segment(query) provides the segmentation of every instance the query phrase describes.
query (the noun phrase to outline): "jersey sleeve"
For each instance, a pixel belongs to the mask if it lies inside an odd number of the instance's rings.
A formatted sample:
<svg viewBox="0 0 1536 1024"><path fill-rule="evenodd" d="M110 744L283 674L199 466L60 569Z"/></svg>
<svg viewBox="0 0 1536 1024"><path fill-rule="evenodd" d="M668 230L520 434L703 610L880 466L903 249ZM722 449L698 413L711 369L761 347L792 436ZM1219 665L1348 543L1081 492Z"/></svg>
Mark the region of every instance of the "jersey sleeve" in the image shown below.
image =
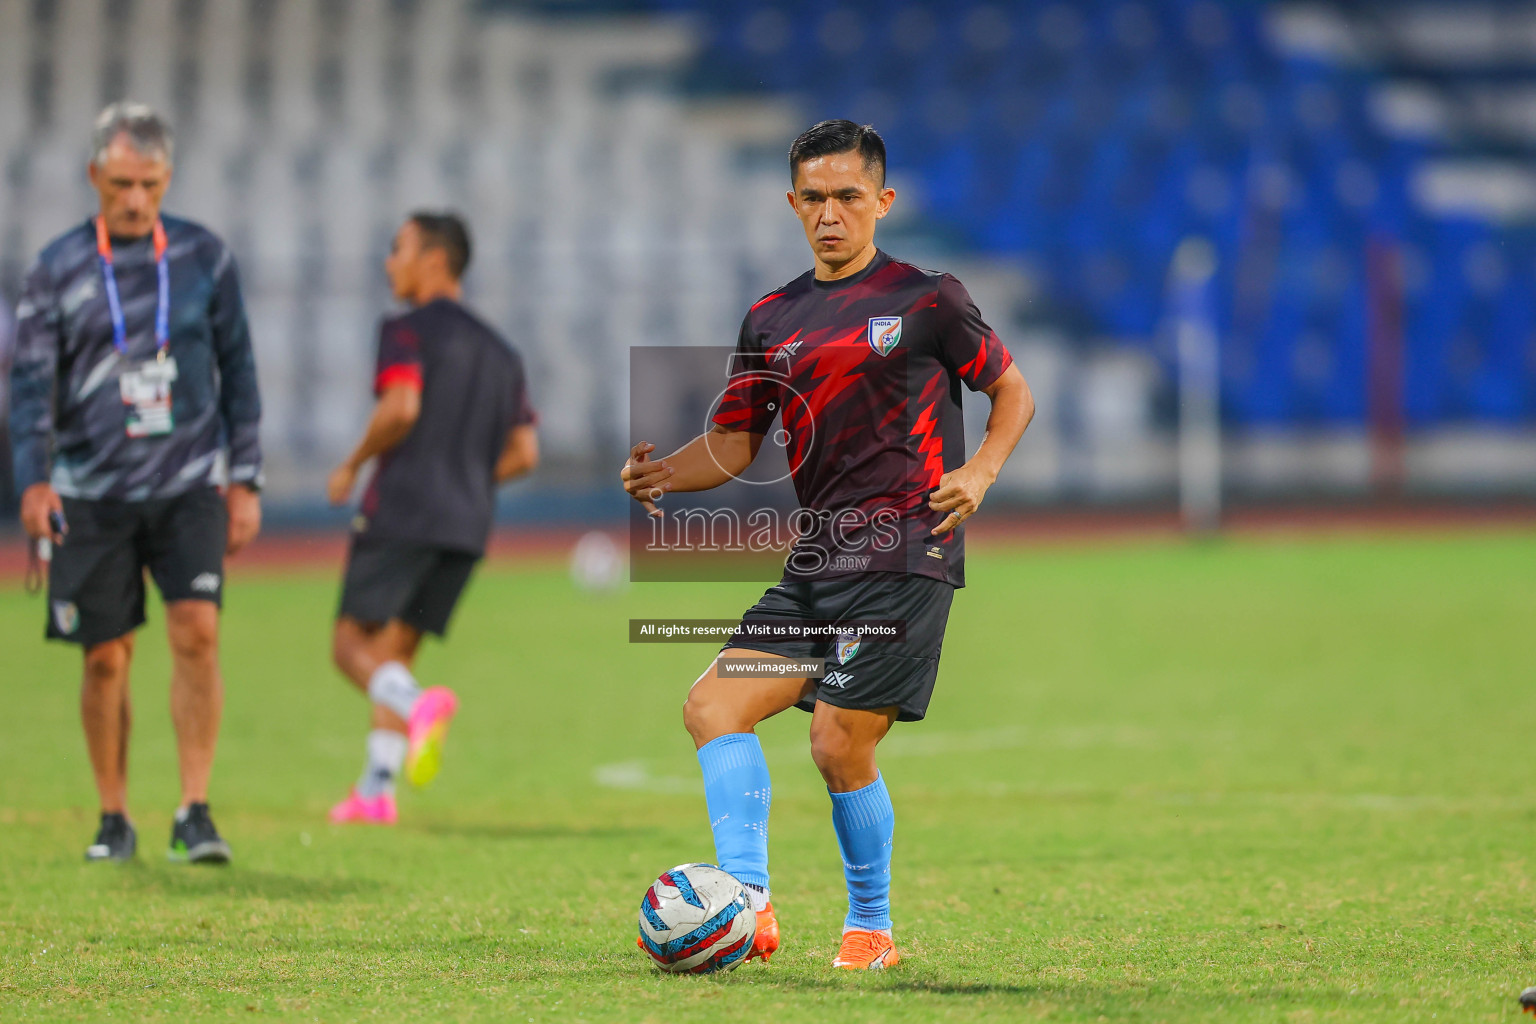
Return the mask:
<svg viewBox="0 0 1536 1024"><path fill-rule="evenodd" d="M939 359L973 391L984 390L996 381L1013 363L1012 357L993 330L986 324L964 286L953 276L946 274L940 280L937 302Z"/></svg>
<svg viewBox="0 0 1536 1024"><path fill-rule="evenodd" d="M56 385L62 337L62 315L57 295L46 266L40 261L29 273L16 315L16 334L11 376L10 431L13 448L15 485L18 492L49 479L52 459Z"/></svg>
<svg viewBox="0 0 1536 1024"><path fill-rule="evenodd" d="M229 481L260 485L262 478L262 454L259 436L261 402L253 348L245 311L237 267L229 250L220 245L214 271L214 291L209 311L220 382L219 405L226 432Z"/></svg>
<svg viewBox="0 0 1536 1024"><path fill-rule="evenodd" d="M778 412L781 393L781 376L768 372L761 340L752 326L750 312L744 320L730 367L730 375L719 405L712 418L713 424L727 430L766 434Z"/></svg>
<svg viewBox="0 0 1536 1024"><path fill-rule="evenodd" d="M419 337L409 325L400 320L385 321L381 329L374 387L375 396L380 396L390 387L405 385L420 390L422 386L422 363Z"/></svg>

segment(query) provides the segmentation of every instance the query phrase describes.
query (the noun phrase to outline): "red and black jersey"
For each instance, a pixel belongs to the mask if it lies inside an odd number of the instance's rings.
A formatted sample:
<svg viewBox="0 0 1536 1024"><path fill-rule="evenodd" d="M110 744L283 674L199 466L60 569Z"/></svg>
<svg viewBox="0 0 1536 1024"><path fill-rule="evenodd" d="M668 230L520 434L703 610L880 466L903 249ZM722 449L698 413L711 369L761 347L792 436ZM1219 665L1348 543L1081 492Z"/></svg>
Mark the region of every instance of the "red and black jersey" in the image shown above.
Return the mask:
<svg viewBox="0 0 1536 1024"><path fill-rule="evenodd" d="M838 281L819 281L809 272L754 304L743 322L730 383L712 420L717 426L767 435L777 416L783 427L771 440L785 445L800 507L817 513L815 525L805 515L786 576L809 578L882 571L920 574L964 586L962 528L936 537L929 534L946 516L928 509L929 495L944 474L965 462L960 384L977 391L988 387L1012 364L1011 356L982 318L962 284L952 276L924 270L881 253L859 274Z"/></svg>
<svg viewBox="0 0 1536 1024"><path fill-rule="evenodd" d="M482 553L493 522L496 486L495 467L512 427L534 422L521 357L507 342L458 303L443 297L382 324L374 387L376 396L391 386L404 385L421 390L420 415L406 439L380 457L375 475L363 498L357 532L368 537L405 541L474 554Z"/></svg>

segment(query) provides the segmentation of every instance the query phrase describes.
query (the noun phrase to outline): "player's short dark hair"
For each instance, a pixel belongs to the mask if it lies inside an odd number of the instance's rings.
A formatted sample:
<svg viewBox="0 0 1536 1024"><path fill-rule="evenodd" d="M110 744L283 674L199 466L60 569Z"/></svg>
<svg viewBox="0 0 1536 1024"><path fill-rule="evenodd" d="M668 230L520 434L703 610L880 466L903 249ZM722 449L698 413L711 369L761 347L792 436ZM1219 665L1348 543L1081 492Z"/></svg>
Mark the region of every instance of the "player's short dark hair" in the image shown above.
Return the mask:
<svg viewBox="0 0 1536 1024"><path fill-rule="evenodd" d="M801 164L805 161L833 154L857 151L862 158L864 170L883 187L885 183L886 149L883 139L871 125L861 125L845 119L834 119L820 122L799 135L791 145L788 156L792 184Z"/></svg>
<svg viewBox="0 0 1536 1024"><path fill-rule="evenodd" d="M449 271L455 279L460 278L468 267L472 254L472 245L467 227L462 218L451 212L416 211L410 215L409 220L416 225L424 247L442 248L447 257Z"/></svg>

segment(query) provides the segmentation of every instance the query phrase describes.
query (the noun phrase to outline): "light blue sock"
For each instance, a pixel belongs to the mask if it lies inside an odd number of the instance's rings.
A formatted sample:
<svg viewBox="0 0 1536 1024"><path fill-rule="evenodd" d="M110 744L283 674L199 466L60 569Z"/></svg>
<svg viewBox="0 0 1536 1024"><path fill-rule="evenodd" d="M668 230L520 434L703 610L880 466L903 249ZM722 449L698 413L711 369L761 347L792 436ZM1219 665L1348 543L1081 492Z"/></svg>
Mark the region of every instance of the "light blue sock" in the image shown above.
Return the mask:
<svg viewBox="0 0 1536 1024"><path fill-rule="evenodd" d="M842 855L849 898L849 910L844 927L874 930L891 929L890 906L890 869L895 818L892 804L882 776L878 775L876 780L866 787L847 793L829 792L832 802L832 818Z"/></svg>
<svg viewBox="0 0 1536 1024"><path fill-rule="evenodd" d="M705 794L719 866L745 884L768 888L768 822L771 799L770 776L758 737L752 733L736 733L718 737L698 749L697 754L703 773Z"/></svg>

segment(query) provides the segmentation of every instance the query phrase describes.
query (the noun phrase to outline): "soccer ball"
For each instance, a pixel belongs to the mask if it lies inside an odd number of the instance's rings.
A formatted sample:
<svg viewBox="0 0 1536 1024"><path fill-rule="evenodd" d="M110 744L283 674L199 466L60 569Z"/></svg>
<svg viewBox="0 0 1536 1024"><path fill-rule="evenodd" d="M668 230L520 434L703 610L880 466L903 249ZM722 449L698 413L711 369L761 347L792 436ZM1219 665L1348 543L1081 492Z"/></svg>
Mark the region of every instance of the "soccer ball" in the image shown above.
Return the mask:
<svg viewBox="0 0 1536 1024"><path fill-rule="evenodd" d="M734 969L750 953L756 930L756 918L746 889L734 876L711 864L683 864L664 873L650 886L640 904L639 931L642 946L661 970L673 973L707 973Z"/></svg>
<svg viewBox="0 0 1536 1024"><path fill-rule="evenodd" d="M570 564L571 577L578 588L586 591L599 592L615 590L623 583L625 563L622 551L612 537L602 531L592 531L583 535L573 548Z"/></svg>

